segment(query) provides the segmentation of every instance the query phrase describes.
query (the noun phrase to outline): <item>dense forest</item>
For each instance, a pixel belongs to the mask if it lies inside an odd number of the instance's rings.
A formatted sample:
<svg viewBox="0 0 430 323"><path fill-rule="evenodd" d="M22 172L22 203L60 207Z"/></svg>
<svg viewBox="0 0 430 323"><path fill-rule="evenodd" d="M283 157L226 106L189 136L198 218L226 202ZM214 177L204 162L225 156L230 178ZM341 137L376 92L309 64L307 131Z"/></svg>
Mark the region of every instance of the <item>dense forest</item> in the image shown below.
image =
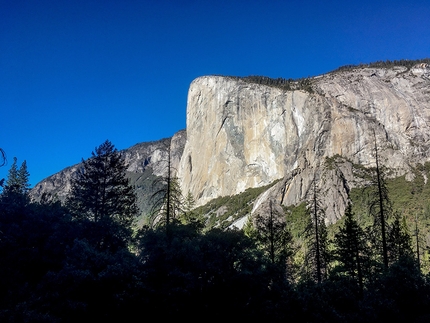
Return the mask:
<svg viewBox="0 0 430 323"><path fill-rule="evenodd" d="M367 170L368 186L351 191L351 202L342 220L332 226L325 223L319 186L314 182L311 200L293 208L283 208L273 199L248 221L243 230L229 229L226 218L215 224L215 215L205 211L204 207L196 208L193 195L182 193L170 169L158 181L153 194L150 219L143 225L136 225L138 212L136 196L126 177L127 164L111 142L107 141L98 147L82 165L72 183L68 198L62 203L46 195L38 203L29 198L29 172L25 161L19 166L15 157L7 178L1 182L0 211L0 322L75 322L85 320L114 320L127 321L151 318L197 321L205 318L275 322L428 322L430 318L430 276L426 261L428 244L423 233L430 213L408 196L412 194L427 202L429 190L424 181L411 184L406 193L397 191L394 180L388 180L383 164ZM256 188L239 197L221 198L208 204L205 208L214 209L217 203L232 204L231 213L240 216L250 214L250 202L261 192ZM413 231L395 206L403 196L412 215L416 225ZM420 171L429 173L430 165L425 164Z"/></svg>

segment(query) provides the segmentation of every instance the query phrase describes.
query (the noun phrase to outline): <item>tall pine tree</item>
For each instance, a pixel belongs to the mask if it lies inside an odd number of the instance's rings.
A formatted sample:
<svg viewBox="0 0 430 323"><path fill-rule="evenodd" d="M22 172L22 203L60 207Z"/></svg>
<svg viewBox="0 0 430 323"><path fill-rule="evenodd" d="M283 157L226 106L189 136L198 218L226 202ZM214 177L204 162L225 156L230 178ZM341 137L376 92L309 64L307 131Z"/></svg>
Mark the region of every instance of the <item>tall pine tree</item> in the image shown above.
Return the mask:
<svg viewBox="0 0 430 323"><path fill-rule="evenodd" d="M82 161L82 166L78 171L75 178L72 179L72 184L71 191L66 201L67 206L71 212L73 218L87 224L93 229L92 237L100 248L115 248L119 245L125 246L131 234L131 226L138 212L136 195L126 176L127 165L123 156L117 150L111 142L107 140L92 152L92 157Z"/></svg>
<svg viewBox="0 0 430 323"><path fill-rule="evenodd" d="M334 243L335 245L335 250L334 255L336 260L339 262L338 271L346 275L353 280L356 281L361 295L363 293L364 279L364 275L363 275L366 250L366 239L364 231L358 224L353 215L351 208L351 204L349 204L345 212L345 220L344 224L335 235Z"/></svg>
<svg viewBox="0 0 430 323"><path fill-rule="evenodd" d="M29 179L30 175L28 171L27 166L26 160L24 160L20 167L18 171L18 183L20 191L24 194L28 193L30 186Z"/></svg>
<svg viewBox="0 0 430 323"><path fill-rule="evenodd" d="M325 222L325 214L320 201L318 191L316 185L316 180L314 177L313 184L313 195L312 200L307 210L308 214L308 222L305 233L307 238L308 249L305 258L310 276L319 283L327 276L328 266L330 259L330 254L328 246L327 228Z"/></svg>
<svg viewBox="0 0 430 323"><path fill-rule="evenodd" d="M289 261L293 254L292 241L292 236L286 226L285 214L276 207L277 205L270 199L267 208L255 215L254 222L254 227L256 228L250 230L250 235L257 243L257 244L263 252L274 270L280 274L279 277L284 277L287 272L287 266Z"/></svg>
<svg viewBox="0 0 430 323"><path fill-rule="evenodd" d="M397 262L404 257L409 257L413 258L412 243L411 236L407 230L407 226L405 222L405 218L403 218L403 221L400 221L400 216L397 214L395 214L395 218L389 227L387 241L387 247L389 260L390 264Z"/></svg>
<svg viewBox="0 0 430 323"><path fill-rule="evenodd" d="M29 181L29 173L27 169L27 165L25 159L18 170L17 163L17 159L15 156L13 159L13 163L8 173L8 177L6 183L6 188L15 192L24 194L28 192L30 186Z"/></svg>
<svg viewBox="0 0 430 323"><path fill-rule="evenodd" d="M4 189L2 193L2 197L4 202L10 206L23 206L27 204L30 200L28 194L30 185L29 182L29 173L27 169L27 165L25 160L18 169L17 165L17 159L18 158L14 157L13 162L9 170L8 175Z"/></svg>
<svg viewBox="0 0 430 323"><path fill-rule="evenodd" d="M166 175L158 177L154 182L153 186L158 188L151 197L153 203L150 218L153 226L165 225L168 232L169 228L169 224L178 220L179 215L183 213L184 200L178 179L175 175L176 172L172 164L172 156L170 142L164 145L163 150L166 154Z"/></svg>
<svg viewBox="0 0 430 323"><path fill-rule="evenodd" d="M384 170L380 165L375 131L373 131L374 135L375 155L375 164L376 162L375 175L370 184L377 189L373 193L373 198L370 204L370 212L374 218L374 231L373 233L375 245L381 252L384 268L387 269L389 263L388 258L387 235L387 221L392 210L392 206L388 194L388 189L386 183Z"/></svg>

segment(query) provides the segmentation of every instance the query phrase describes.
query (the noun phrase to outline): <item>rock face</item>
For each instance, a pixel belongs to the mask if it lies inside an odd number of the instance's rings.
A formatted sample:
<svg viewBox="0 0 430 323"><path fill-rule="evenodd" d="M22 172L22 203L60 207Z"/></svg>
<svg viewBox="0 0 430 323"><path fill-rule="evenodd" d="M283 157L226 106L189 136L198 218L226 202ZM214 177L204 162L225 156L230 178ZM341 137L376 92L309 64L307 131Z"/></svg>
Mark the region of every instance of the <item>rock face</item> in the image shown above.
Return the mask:
<svg viewBox="0 0 430 323"><path fill-rule="evenodd" d="M301 91L284 91L278 88L248 83L242 80L225 77L211 76L200 77L192 82L189 90L187 110L187 140L178 173L183 190L192 192L200 205L216 197L240 193L247 188L266 185L278 179L283 179L272 190L272 198L276 198L285 205L296 204L310 197L311 182L315 178L322 193L327 211L327 220L332 223L344 213L348 190L355 185L351 165L358 164L368 167L375 166L375 137L383 164L393 170L396 175L409 174L410 165L430 161L430 69L426 65L415 67L409 70L405 67L387 68L358 68L354 70L329 74L312 79L313 93ZM336 155L343 156L343 162L327 167L326 160Z"/></svg>
<svg viewBox="0 0 430 323"><path fill-rule="evenodd" d="M168 138L157 141L137 144L127 149L121 151L125 158L126 162L129 166L127 170L132 183L130 184L139 186L141 177L148 177L149 175L158 176L166 176L167 168L168 149L171 148L172 162L172 168L177 169L182 154L186 139L186 131L183 130L176 133L172 138ZM71 180L79 168L81 163L67 168L45 179L36 185L31 191L32 199L39 200L45 192L51 195L56 196L63 202L70 190L71 184ZM149 192L143 192L137 195L147 195Z"/></svg>
<svg viewBox="0 0 430 323"><path fill-rule="evenodd" d="M236 78L213 76L200 77L193 81L189 90L187 106L187 130L179 132L171 139L139 144L124 151L127 160L130 164L129 171L137 176L146 172L158 176L166 173L166 151L160 148L171 147L172 161L184 193L191 192L200 206L214 198L243 192L246 188L263 186L280 180L256 201L255 209L269 199L276 199L283 205L294 205L311 198L313 181L315 180L324 203L328 222L334 222L343 215L350 189L359 184L354 173L354 164L372 168L375 164L375 141L381 162L392 171L392 175L406 175L411 178L411 166L430 161L430 67L424 63L409 69L405 67L381 68L359 68L327 74L310 79L313 91L288 90L252 83ZM31 193L36 197L49 191L64 197L70 188L70 179L79 165L75 165L38 183Z"/></svg>

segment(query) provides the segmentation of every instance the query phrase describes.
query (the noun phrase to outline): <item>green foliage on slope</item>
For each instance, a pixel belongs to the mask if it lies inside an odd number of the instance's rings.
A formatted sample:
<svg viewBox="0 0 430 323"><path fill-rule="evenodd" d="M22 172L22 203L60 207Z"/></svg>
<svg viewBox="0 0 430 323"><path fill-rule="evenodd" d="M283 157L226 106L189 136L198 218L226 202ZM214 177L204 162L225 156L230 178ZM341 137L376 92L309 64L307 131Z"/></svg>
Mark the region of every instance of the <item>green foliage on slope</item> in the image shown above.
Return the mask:
<svg viewBox="0 0 430 323"><path fill-rule="evenodd" d="M255 188L249 188L242 193L236 195L219 197L212 200L208 203L195 209L195 213L202 215L207 219L205 228L210 229L215 227L223 229L227 228L235 221L251 213L254 202L258 196L276 183L276 181L266 186Z"/></svg>
<svg viewBox="0 0 430 323"><path fill-rule="evenodd" d="M148 220L151 210L152 206L151 201L151 197L153 193L160 189L160 185L155 184L158 177L153 174L151 169L146 169L141 173L127 172L127 178L129 178L131 184L135 189L137 197L137 203L140 213L137 220L140 225L147 224Z"/></svg>

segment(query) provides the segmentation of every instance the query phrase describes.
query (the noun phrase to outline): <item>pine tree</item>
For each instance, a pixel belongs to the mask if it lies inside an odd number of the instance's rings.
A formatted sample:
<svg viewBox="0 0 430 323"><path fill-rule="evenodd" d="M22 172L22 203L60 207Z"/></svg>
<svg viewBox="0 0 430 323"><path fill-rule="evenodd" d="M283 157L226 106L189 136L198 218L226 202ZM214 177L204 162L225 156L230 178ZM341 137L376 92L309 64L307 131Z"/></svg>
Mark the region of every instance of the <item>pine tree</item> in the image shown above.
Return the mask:
<svg viewBox="0 0 430 323"><path fill-rule="evenodd" d="M17 159L18 158L14 157L12 167L9 169L8 176L2 195L5 201L9 201L8 204L12 206L12 204L16 204L16 206L23 206L27 204L30 200L28 194L30 185L29 182L29 173L27 169L27 165L25 160L21 165L18 170L17 163Z"/></svg>
<svg viewBox="0 0 430 323"><path fill-rule="evenodd" d="M375 151L375 160L376 166L375 171L375 175L370 184L371 187L375 188L372 194L369 209L374 218L373 231L374 245L379 250L382 257L384 268L388 270L389 261L388 257L387 236L387 222L392 211L392 206L388 194L388 189L386 184L385 173L382 166L381 168L378 153L378 147L376 141L376 136L374 131Z"/></svg>
<svg viewBox="0 0 430 323"><path fill-rule="evenodd" d="M20 191L25 194L28 193L30 187L29 178L30 175L27 169L27 164L25 159L18 170L18 183Z"/></svg>
<svg viewBox="0 0 430 323"><path fill-rule="evenodd" d="M270 200L267 212L261 212L255 216L254 223L254 230L249 231L251 236L257 243L268 259L273 268L277 268L283 277L286 272L288 260L293 255L292 244L292 236L286 226L285 215L278 211L274 206L273 200Z"/></svg>
<svg viewBox="0 0 430 323"><path fill-rule="evenodd" d="M180 220L182 224L191 225L197 229L200 230L204 228L204 217L194 211L196 203L195 199L191 192L189 191L183 202L182 212L180 215Z"/></svg>
<svg viewBox="0 0 430 323"><path fill-rule="evenodd" d="M363 230L354 218L351 208L350 202L345 212L345 222L344 224L335 235L334 243L335 245L335 258L340 264L337 269L357 282L361 295L363 291L363 274L366 246L365 235Z"/></svg>
<svg viewBox="0 0 430 323"><path fill-rule="evenodd" d="M122 155L117 150L111 142L107 140L92 152L92 157L82 161L82 166L78 171L72 181L71 191L66 201L66 205L71 212L73 218L84 223L89 223L98 224L95 226L88 226L100 231L99 234L94 234L94 238L100 247L105 248L115 247L115 244L125 244L131 232L131 226L137 214L138 210L136 203L137 199L133 188L126 177L126 173L127 165Z"/></svg>
<svg viewBox="0 0 430 323"><path fill-rule="evenodd" d="M412 242L411 237L407 231L405 220L404 217L402 223L398 214L396 214L394 221L389 228L387 240L387 247L390 264L394 263L398 261L403 257L413 257Z"/></svg>
<svg viewBox="0 0 430 323"><path fill-rule="evenodd" d="M170 145L165 147L165 152L167 153L166 162L166 175L158 178L153 185L160 187L152 196L151 199L153 203L151 215L151 221L153 226L164 225L168 228L172 221L178 220L179 215L183 213L183 197L179 183L179 179L175 176L171 158L171 148Z"/></svg>
<svg viewBox="0 0 430 323"><path fill-rule="evenodd" d="M306 233L308 248L307 254L305 256L310 272L310 274L319 284L326 276L330 259L330 254L328 246L327 228L325 222L325 214L320 202L316 186L316 181L314 178L313 185L313 196L312 201L307 211L309 215Z"/></svg>
<svg viewBox="0 0 430 323"><path fill-rule="evenodd" d="M6 187L9 189L17 190L19 186L18 171L17 163L17 159L15 156L13 159L13 162L8 172L8 176L6 182Z"/></svg>
<svg viewBox="0 0 430 323"><path fill-rule="evenodd" d="M29 173L27 169L27 165L25 159L18 170L17 163L17 159L15 156L13 159L13 163L8 173L8 177L6 183L6 189L18 193L24 194L28 193L30 185L29 182Z"/></svg>
<svg viewBox="0 0 430 323"><path fill-rule="evenodd" d="M416 261L418 270L421 271L421 245L422 241L418 223L418 216L416 213L414 220L414 229L415 247Z"/></svg>
<svg viewBox="0 0 430 323"><path fill-rule="evenodd" d="M195 207L196 203L195 199L193 195L189 190L188 193L186 197L185 197L183 210L184 214L187 214L192 213L192 212Z"/></svg>

